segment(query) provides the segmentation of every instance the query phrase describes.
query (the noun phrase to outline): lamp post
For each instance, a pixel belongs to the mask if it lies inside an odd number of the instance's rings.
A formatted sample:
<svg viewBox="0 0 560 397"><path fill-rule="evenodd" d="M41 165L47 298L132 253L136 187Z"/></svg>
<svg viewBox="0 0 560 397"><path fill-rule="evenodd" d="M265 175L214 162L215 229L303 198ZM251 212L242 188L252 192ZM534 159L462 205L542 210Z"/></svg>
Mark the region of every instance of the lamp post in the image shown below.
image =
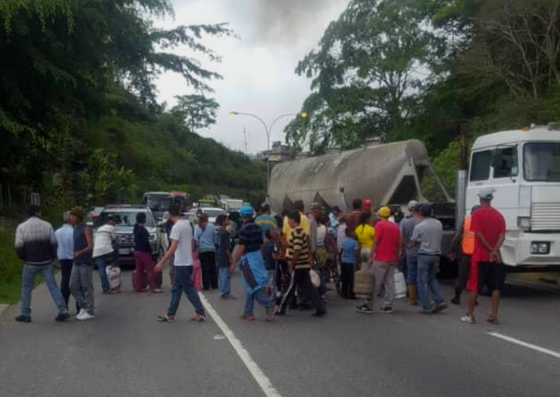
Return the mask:
<svg viewBox="0 0 560 397"><path fill-rule="evenodd" d="M299 116L306 119L309 115L305 112L297 113L291 113L283 114L274 119L271 124L267 126L264 120L255 114L243 112L232 111L228 114L232 117L239 116L246 116L254 118L258 120L263 126L265 130L267 141L267 154L266 163L267 171L266 169L267 180L266 184L267 194L267 200L268 202L270 183L270 140L272 129L276 123L278 121L283 118L291 116Z"/></svg>

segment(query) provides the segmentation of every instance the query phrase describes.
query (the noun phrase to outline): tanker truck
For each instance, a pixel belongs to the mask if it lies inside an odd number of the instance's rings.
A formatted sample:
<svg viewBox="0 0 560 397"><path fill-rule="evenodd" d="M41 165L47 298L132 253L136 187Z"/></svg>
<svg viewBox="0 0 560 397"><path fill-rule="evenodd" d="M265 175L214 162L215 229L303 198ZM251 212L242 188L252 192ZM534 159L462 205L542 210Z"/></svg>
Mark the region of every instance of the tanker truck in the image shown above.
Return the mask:
<svg viewBox="0 0 560 397"><path fill-rule="evenodd" d="M429 160L427 149L420 140L408 140L408 141L380 144L374 141L368 141L362 148L345 151L330 149L325 155L301 159L276 165L272 171L269 198L271 207L277 212L290 208L295 200L303 200L307 209L312 202L319 202L325 207L330 208L337 206L344 210L351 210L352 199L370 199L375 206L386 205L405 205L411 200L430 201L423 194L421 186L422 179L429 174L434 177L448 204L454 202L437 176Z"/></svg>
<svg viewBox="0 0 560 397"><path fill-rule="evenodd" d="M426 147L418 139L384 144L374 141L367 141L363 148L345 151L331 149L321 156L304 158L276 165L272 171L269 193L269 201L273 210L278 213L292 207L294 201L302 200L308 209L313 202L317 202L327 209L336 206L343 210L351 210L352 201L357 198L371 200L374 206L391 205L406 206L410 200L431 202L430 197L425 197L422 188L422 180L427 176L432 175L445 200L443 203L433 203L434 216L441 221L444 227L444 254L450 247L450 241L455 233L456 221L455 204L431 165Z"/></svg>

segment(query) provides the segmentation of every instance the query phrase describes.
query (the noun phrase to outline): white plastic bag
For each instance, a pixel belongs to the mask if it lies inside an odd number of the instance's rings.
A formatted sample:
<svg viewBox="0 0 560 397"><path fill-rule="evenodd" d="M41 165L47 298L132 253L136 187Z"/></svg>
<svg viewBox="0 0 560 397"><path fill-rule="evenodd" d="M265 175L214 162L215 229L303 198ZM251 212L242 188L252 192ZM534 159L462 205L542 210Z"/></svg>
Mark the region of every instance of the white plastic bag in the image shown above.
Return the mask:
<svg viewBox="0 0 560 397"><path fill-rule="evenodd" d="M395 292L395 299L402 299L406 297L407 293L407 288L405 278L403 273L397 270L394 274Z"/></svg>
<svg viewBox="0 0 560 397"><path fill-rule="evenodd" d="M321 284L321 280L319 274L314 270L310 270L310 274L311 280L315 288L319 288Z"/></svg>
<svg viewBox="0 0 560 397"><path fill-rule="evenodd" d="M110 288L113 291L119 291L121 287L122 283L122 273L120 267L116 266L108 266L106 269L106 273L109 280Z"/></svg>

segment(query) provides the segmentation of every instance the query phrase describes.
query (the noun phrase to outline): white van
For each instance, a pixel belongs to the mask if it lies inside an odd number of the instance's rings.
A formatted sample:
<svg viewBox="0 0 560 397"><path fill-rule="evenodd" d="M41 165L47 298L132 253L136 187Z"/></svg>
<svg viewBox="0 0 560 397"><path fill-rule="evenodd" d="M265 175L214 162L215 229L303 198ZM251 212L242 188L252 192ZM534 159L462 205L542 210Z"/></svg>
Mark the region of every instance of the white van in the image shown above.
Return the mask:
<svg viewBox="0 0 560 397"><path fill-rule="evenodd" d="M466 201L467 211L479 202L477 192L482 186L495 188L493 204L505 217L507 230L506 239L501 252L504 263L510 266L541 265L555 265L560 267L560 131L554 122L547 127L536 127L495 133L479 137L475 142L472 149Z"/></svg>

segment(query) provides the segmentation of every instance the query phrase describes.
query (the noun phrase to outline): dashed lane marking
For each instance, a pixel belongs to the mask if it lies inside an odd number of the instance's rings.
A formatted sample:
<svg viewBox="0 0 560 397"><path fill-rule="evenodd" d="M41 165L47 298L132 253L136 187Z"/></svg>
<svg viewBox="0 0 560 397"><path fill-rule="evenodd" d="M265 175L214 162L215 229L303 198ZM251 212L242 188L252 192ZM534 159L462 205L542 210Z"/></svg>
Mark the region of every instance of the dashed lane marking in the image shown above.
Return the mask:
<svg viewBox="0 0 560 397"><path fill-rule="evenodd" d="M280 393L276 390L268 378L264 373L226 323L222 319L217 312L206 298L203 293L199 293L199 295L206 311L218 326L234 349L237 354L245 365L254 379L267 397L281 397Z"/></svg>

